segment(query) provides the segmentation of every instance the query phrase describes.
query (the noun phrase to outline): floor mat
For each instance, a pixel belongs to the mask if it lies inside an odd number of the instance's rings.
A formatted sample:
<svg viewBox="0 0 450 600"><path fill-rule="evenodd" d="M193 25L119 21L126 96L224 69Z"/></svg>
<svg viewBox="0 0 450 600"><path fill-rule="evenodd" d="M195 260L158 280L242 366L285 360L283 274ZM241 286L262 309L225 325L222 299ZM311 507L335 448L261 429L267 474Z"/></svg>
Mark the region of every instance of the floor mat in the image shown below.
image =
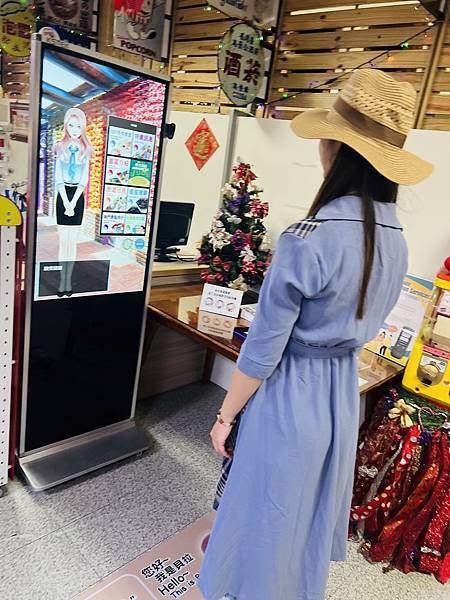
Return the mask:
<svg viewBox="0 0 450 600"><path fill-rule="evenodd" d="M170 598L183 598L183 600L204 600L197 586L197 582L209 534L216 514L211 512L177 534L148 551L77 596L75 600L160 600Z"/></svg>

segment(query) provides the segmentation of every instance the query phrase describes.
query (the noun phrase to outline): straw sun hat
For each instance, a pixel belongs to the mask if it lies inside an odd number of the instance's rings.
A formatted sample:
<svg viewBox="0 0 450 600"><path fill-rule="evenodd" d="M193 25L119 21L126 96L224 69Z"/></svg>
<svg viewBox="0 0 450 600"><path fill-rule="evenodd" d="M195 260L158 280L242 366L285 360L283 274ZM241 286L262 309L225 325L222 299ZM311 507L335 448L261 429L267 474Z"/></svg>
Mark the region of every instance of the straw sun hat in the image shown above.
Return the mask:
<svg viewBox="0 0 450 600"><path fill-rule="evenodd" d="M432 173L434 166L403 148L408 134L413 125L416 99L416 92L410 83L398 81L380 70L372 69L362 69L353 73L330 110L314 109L304 112L292 121L292 129L297 136L309 139L326 139L338 141L348 145L369 161L375 169L390 180L403 185L411 185L420 182Z"/></svg>

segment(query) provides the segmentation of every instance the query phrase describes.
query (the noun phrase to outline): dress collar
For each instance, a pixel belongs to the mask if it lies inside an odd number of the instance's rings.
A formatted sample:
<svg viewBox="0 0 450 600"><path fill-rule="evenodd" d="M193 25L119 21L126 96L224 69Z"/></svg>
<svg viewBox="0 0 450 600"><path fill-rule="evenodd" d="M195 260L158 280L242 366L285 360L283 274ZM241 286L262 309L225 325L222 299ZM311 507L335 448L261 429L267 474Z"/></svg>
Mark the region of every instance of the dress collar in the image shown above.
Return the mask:
<svg viewBox="0 0 450 600"><path fill-rule="evenodd" d="M358 221L364 221L362 201L360 197L352 195L347 196L343 196L334 200L319 210L316 216L317 220L335 220ZM403 229L396 215L396 204L392 203L374 202L376 222L377 224L397 229Z"/></svg>

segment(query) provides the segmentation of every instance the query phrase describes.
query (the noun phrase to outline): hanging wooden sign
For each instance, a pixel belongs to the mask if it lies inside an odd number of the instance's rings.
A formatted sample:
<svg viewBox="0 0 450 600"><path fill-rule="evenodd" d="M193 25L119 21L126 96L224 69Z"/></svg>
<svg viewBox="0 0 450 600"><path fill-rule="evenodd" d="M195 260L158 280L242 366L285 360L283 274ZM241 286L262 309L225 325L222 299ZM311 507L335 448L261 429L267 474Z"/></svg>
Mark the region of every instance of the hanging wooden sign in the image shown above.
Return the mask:
<svg viewBox="0 0 450 600"><path fill-rule="evenodd" d="M219 46L218 63L219 80L223 91L235 106L245 106L251 103L257 97L264 79L264 52L262 46L262 35L255 28L245 24L239 24L232 27L224 36Z"/></svg>

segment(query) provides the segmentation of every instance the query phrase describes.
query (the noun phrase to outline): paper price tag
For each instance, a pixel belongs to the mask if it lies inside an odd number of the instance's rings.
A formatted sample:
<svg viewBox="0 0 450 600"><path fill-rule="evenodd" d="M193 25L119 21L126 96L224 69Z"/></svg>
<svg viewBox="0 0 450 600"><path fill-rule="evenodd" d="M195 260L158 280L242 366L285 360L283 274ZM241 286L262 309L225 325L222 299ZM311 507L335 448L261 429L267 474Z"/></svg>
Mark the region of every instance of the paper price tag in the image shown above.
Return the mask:
<svg viewBox="0 0 450 600"><path fill-rule="evenodd" d="M217 286L205 283L201 299L200 310L231 317L238 317L243 296L243 291Z"/></svg>

